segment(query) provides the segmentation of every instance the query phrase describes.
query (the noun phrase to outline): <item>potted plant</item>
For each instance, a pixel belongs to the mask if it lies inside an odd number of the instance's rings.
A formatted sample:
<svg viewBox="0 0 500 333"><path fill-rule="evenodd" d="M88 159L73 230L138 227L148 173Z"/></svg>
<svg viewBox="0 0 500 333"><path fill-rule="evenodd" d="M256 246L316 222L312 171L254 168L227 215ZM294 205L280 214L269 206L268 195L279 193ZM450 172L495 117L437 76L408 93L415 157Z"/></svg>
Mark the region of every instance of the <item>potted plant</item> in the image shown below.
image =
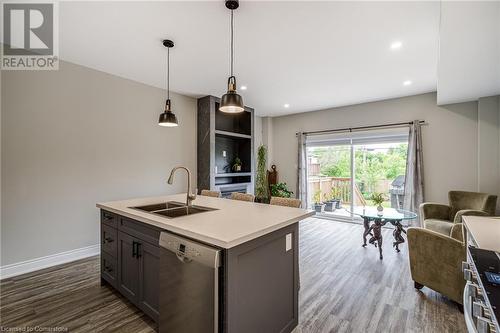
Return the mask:
<svg viewBox="0 0 500 333"><path fill-rule="evenodd" d="M275 197L279 197L290 198L293 193L293 192L288 190L287 185L286 183L282 182L279 183L271 185L271 195Z"/></svg>
<svg viewBox="0 0 500 333"><path fill-rule="evenodd" d="M322 211L323 205L321 202L321 191L319 190L317 190L313 196L313 198L314 206L313 204L314 209L317 213L321 213Z"/></svg>
<svg viewBox="0 0 500 333"><path fill-rule="evenodd" d="M333 194L334 190L333 187L331 191L329 194L325 194L324 197L325 201L324 202L325 205L324 210L328 212L334 212L336 209L336 200Z"/></svg>
<svg viewBox="0 0 500 333"><path fill-rule="evenodd" d="M256 201L263 203L268 203L269 199L269 189L267 176L266 161L267 149L265 145L258 146L257 157L257 166L255 187L255 191Z"/></svg>
<svg viewBox="0 0 500 333"><path fill-rule="evenodd" d="M375 205L377 205L377 212L378 210L379 214L382 214L384 208L383 208L382 204L385 200L386 199L383 193L373 193L370 198Z"/></svg>
<svg viewBox="0 0 500 333"><path fill-rule="evenodd" d="M232 170L236 172L240 172L241 170L242 163L240 158L239 157L235 157L232 164Z"/></svg>
<svg viewBox="0 0 500 333"><path fill-rule="evenodd" d="M332 187L331 191L330 196L334 206L336 209L340 209L341 207L341 200L342 202L341 196L341 192L340 188L336 187Z"/></svg>

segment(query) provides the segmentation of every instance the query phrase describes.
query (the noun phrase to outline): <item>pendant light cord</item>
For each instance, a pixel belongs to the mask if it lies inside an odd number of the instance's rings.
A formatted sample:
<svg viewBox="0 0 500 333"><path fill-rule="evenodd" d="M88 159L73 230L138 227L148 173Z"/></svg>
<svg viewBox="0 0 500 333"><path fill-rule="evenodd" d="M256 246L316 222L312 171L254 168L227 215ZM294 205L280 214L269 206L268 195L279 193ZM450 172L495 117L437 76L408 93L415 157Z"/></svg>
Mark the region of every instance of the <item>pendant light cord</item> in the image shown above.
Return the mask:
<svg viewBox="0 0 500 333"><path fill-rule="evenodd" d="M230 48L231 52L230 59L230 76L233 76L233 61L234 47L233 36L234 32L233 15L233 10L231 10L231 19L230 24L231 22L230 33Z"/></svg>
<svg viewBox="0 0 500 333"><path fill-rule="evenodd" d="M170 48L168 46L167 51L167 97L168 101L170 99L169 88L169 52Z"/></svg>

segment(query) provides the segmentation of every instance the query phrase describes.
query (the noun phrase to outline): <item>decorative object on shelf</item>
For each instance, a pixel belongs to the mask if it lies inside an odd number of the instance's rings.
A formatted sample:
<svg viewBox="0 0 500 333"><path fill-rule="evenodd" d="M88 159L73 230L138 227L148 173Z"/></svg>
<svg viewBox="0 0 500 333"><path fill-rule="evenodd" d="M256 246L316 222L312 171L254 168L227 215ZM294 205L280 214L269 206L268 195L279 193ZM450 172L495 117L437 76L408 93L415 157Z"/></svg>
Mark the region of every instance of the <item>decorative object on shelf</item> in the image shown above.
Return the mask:
<svg viewBox="0 0 500 333"><path fill-rule="evenodd" d="M244 112L244 106L242 97L236 91L237 87L236 78L233 74L234 54L234 26L233 11L239 7L239 0L226 0L225 3L226 7L231 10L230 19L230 75L227 82L228 86L227 93L222 96L220 103L219 109L221 112L232 113L237 113Z"/></svg>
<svg viewBox="0 0 500 333"><path fill-rule="evenodd" d="M290 198L293 193L293 192L288 190L287 185L286 183L282 182L281 183L273 184L271 187L271 195L275 197L279 197Z"/></svg>
<svg viewBox="0 0 500 333"><path fill-rule="evenodd" d="M317 190L313 196L313 200L314 204L313 206L314 210L318 213L321 213L323 208L323 204L321 202L321 191L319 190Z"/></svg>
<svg viewBox="0 0 500 333"><path fill-rule="evenodd" d="M383 212L384 208L382 205L382 204L385 200L386 199L383 193L373 193L370 198L370 201L371 199L376 206L377 204L377 210L381 215Z"/></svg>
<svg viewBox="0 0 500 333"><path fill-rule="evenodd" d="M269 200L269 190L267 174L266 166L267 154L267 148L265 145L261 145L258 147L257 158L257 167L255 189L256 202L267 203Z"/></svg>
<svg viewBox="0 0 500 333"><path fill-rule="evenodd" d="M268 171L267 174L268 179L269 187L274 184L277 184L278 182L278 174L277 170L276 165L273 164L271 167L271 171Z"/></svg>
<svg viewBox="0 0 500 333"><path fill-rule="evenodd" d="M240 158L239 157L235 157L232 164L232 170L235 172L241 172L242 163Z"/></svg>
<svg viewBox="0 0 500 333"><path fill-rule="evenodd" d="M169 40L163 40L162 45L167 48L167 100L166 100L164 112L160 114L159 121L159 126L170 127L174 127L178 126L178 122L176 116L171 110L171 104L169 92L169 56L170 48L174 47L173 41Z"/></svg>

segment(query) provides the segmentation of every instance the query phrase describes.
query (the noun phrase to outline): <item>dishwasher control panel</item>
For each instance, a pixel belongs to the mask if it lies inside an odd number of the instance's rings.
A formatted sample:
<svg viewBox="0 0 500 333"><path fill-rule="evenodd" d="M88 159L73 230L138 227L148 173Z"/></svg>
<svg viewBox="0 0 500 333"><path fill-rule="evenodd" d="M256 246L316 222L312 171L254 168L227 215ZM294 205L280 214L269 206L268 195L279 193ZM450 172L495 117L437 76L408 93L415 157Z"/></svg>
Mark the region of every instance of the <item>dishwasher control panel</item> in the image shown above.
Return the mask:
<svg viewBox="0 0 500 333"><path fill-rule="evenodd" d="M160 235L159 245L163 248L172 252L179 257L200 262L211 266L215 264L218 268L220 265L220 250L216 248L212 247L171 234L163 231Z"/></svg>

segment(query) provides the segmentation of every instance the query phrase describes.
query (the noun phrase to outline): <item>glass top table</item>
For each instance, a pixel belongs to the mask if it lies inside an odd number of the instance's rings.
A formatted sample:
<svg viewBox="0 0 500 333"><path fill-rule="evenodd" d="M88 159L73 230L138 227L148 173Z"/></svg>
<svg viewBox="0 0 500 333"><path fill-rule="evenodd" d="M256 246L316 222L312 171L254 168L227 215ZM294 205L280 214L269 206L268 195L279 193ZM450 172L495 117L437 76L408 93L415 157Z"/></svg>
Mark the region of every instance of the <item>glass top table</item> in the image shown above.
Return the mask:
<svg viewBox="0 0 500 333"><path fill-rule="evenodd" d="M416 218L417 214L413 212L399 209L390 208L386 208L381 212L378 211L376 207L368 206L356 206L351 209L346 209L351 213L359 216L363 218L367 217L372 219L395 220L400 220L398 221L407 220L411 220Z"/></svg>
<svg viewBox="0 0 500 333"><path fill-rule="evenodd" d="M402 233L407 234L401 222L404 220L411 220L417 218L417 214L413 212L409 211L391 208L384 208L383 211L378 211L376 207L366 206L357 206L347 210L351 213L360 216L364 219L363 247L366 247L367 243L367 236L370 235L371 237L368 242L379 249L379 255L380 259L383 259L382 250L382 242L383 240L381 228L387 223L393 224L394 228L393 235L394 239L393 246L397 252L400 252L399 245L405 242Z"/></svg>

